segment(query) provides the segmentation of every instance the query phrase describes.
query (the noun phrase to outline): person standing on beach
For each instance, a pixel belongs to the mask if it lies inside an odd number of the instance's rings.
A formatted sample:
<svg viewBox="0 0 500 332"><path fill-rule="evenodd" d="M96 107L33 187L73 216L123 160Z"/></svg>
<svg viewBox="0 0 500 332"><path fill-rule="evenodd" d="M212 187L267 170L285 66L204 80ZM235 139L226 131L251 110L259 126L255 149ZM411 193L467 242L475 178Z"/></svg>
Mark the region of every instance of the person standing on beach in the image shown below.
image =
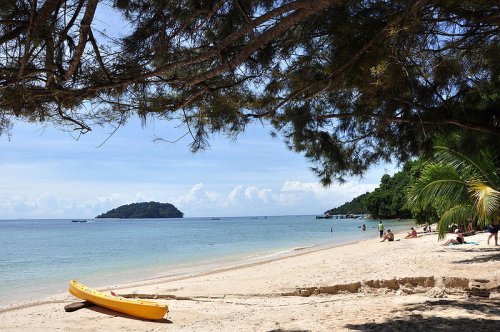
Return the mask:
<svg viewBox="0 0 500 332"><path fill-rule="evenodd" d="M499 226L498 224L500 217L497 217L497 221L493 220L491 225L487 227L487 228L489 235L488 239L487 240L488 246L490 243L490 239L494 236L495 246L498 246L498 236Z"/></svg>
<svg viewBox="0 0 500 332"><path fill-rule="evenodd" d="M384 234L384 227L382 221L380 221L378 227L379 233L379 237L382 238Z"/></svg>

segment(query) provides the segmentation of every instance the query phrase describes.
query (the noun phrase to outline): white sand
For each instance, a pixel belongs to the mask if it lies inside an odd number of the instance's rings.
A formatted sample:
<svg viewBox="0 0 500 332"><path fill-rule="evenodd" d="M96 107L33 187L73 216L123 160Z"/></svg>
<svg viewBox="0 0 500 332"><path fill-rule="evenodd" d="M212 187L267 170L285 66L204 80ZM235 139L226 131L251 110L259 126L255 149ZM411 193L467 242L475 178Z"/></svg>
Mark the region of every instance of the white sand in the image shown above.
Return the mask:
<svg viewBox="0 0 500 332"><path fill-rule="evenodd" d="M64 311L64 305L79 301L68 293L54 296L45 301L0 308L0 331L34 331L62 330L67 331L299 331L388 330L489 331L500 330L500 297L495 289L488 297L468 297L466 290L472 280L483 279L487 287L498 286L500 282L500 247L486 244L488 234L482 233L465 239L480 243L443 247L437 240L437 235L424 235L416 239L401 239L403 234L395 235L400 241L380 243L378 238L340 247L318 250L297 250L294 256L199 275L155 280L145 283L130 284L105 289L121 294L132 293L170 295L189 298L161 300L169 305L170 311L165 320L156 322L136 319L99 307L91 307L68 313Z"/></svg>

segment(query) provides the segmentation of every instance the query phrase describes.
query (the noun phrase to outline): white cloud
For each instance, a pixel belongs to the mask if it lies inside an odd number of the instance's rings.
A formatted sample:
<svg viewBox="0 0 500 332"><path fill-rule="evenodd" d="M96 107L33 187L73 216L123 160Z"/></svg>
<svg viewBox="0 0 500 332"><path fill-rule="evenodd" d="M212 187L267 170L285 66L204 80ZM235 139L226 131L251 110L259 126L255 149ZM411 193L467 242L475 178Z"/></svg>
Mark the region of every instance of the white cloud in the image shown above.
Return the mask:
<svg viewBox="0 0 500 332"><path fill-rule="evenodd" d="M135 203L146 202L152 201L152 199L148 196L140 192L136 194L134 200Z"/></svg>
<svg viewBox="0 0 500 332"><path fill-rule="evenodd" d="M309 183L305 183L298 181L293 181L287 180L283 185L281 191L285 192L289 192L298 191L296 192L303 191L313 191L314 187L313 184Z"/></svg>
<svg viewBox="0 0 500 332"><path fill-rule="evenodd" d="M270 189L263 189L259 191L258 194L259 199L261 199L263 201L268 201L272 193L272 190Z"/></svg>
<svg viewBox="0 0 500 332"><path fill-rule="evenodd" d="M272 191L271 189L260 189L255 186L249 186L245 189L244 194L244 196L246 200L252 200L257 199L264 202L267 202L269 198Z"/></svg>
<svg viewBox="0 0 500 332"><path fill-rule="evenodd" d="M1 218L72 218L79 217L92 218L96 216L120 205L131 203L135 199L128 199L122 195L115 193L105 196L101 196L91 200L80 200L63 196L48 191L37 195L26 196L17 194L0 202L0 209L2 212Z"/></svg>
<svg viewBox="0 0 500 332"><path fill-rule="evenodd" d="M318 183L314 182L306 182L294 181L286 180L281 189L282 192L297 193L303 193L312 194L318 197L332 196L332 194L337 195L343 196L354 197L366 192L374 189L378 185L372 184L361 184L353 182L348 182L344 184L335 184L329 187L325 187Z"/></svg>
<svg viewBox="0 0 500 332"><path fill-rule="evenodd" d="M182 195L175 201L181 206L188 216L206 216L206 214L227 216L246 215L293 214L321 213L325 210L341 204L366 191L373 189L373 185L361 185L354 183L348 183L342 186L334 186L326 188L317 183L312 182L290 181L283 182L282 186L274 189L268 188L263 188L253 185L244 186L238 185L229 189L225 195L222 190L217 193L208 191L201 183L192 187L187 194Z"/></svg>
<svg viewBox="0 0 500 332"><path fill-rule="evenodd" d="M275 188L264 188L254 185L238 185L231 188L219 188L216 192L202 183L195 184L184 193L178 191L169 194L171 198L166 200L163 194L154 189L128 194L114 192L92 198L64 195L58 192L46 191L31 195L14 194L6 197L0 201L1 218L71 218L82 217L91 218L121 205L135 202L152 201L169 202L173 204L186 214L186 217L203 216L273 215L300 214L317 214L344 203L361 194L374 189L377 184L363 184L351 182L326 188L315 182L304 182L293 180L286 180L279 186Z"/></svg>
<svg viewBox="0 0 500 332"><path fill-rule="evenodd" d="M176 199L174 199L174 205L178 205L181 207L188 207L192 206L201 207L211 205L220 199L220 194L212 191L205 190L203 183L198 183L191 188L187 194L181 195Z"/></svg>
<svg viewBox="0 0 500 332"><path fill-rule="evenodd" d="M241 198L239 198L244 190L243 187L244 186L239 185L237 186L231 190L231 192L227 195L226 204L239 202L237 201Z"/></svg>

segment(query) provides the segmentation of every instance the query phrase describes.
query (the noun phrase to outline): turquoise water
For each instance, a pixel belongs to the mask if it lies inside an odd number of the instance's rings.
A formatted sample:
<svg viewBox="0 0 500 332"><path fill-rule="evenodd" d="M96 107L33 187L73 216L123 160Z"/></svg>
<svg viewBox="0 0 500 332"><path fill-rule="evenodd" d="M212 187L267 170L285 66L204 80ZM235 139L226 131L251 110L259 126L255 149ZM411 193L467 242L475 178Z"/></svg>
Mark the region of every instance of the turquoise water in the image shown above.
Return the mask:
<svg viewBox="0 0 500 332"><path fill-rule="evenodd" d="M40 299L52 294L65 291L69 280L75 279L95 287L185 273L199 269L245 262L281 254L299 247L322 245L335 245L378 236L375 221L348 219L316 220L314 216L278 216L274 217L258 217L223 218L216 220L205 218L123 220L90 220L84 223L67 220L0 220L0 305L19 300ZM384 221L385 226L397 229L408 228L408 222ZM363 232L357 227L363 223L367 224L367 230Z"/></svg>

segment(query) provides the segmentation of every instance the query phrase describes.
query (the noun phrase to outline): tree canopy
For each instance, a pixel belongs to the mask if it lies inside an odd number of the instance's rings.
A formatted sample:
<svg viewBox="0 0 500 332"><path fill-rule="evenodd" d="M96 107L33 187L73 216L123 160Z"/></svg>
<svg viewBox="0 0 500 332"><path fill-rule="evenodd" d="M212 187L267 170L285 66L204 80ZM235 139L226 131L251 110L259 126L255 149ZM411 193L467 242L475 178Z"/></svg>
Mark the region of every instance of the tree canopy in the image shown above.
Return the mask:
<svg viewBox="0 0 500 332"><path fill-rule="evenodd" d="M374 191L366 193L356 197L350 202L348 202L336 208L331 209L325 212L331 214L369 214L374 218L381 218L385 219L398 218L415 218L418 223L427 223L437 218L433 209L426 206L410 211L407 205L406 193L408 188L412 186L419 178L421 171L426 163L423 160L407 161L400 171L391 176L387 174L383 175L380 181L380 185Z"/></svg>
<svg viewBox="0 0 500 332"><path fill-rule="evenodd" d="M131 116L182 121L193 140L191 146L193 152L207 147L211 133L222 133L233 138L254 120L269 124L284 137L287 145L307 158L324 185L351 175L362 175L371 164L392 159L403 162L423 151L431 151L436 137L460 133L463 141L472 145L478 140L487 145L494 145L499 139L500 5L484 0L395 0L391 1L351 0L204 0L200 1L88 0L0 0L0 133L9 131L13 119L51 124L84 133L96 125L109 124L120 126ZM108 36L95 17L100 10L113 8L125 27L119 36Z"/></svg>
<svg viewBox="0 0 500 332"><path fill-rule="evenodd" d="M337 215L350 214L364 214L369 213L364 202L364 200L372 193L368 192L356 197L349 202L347 202L339 206L326 211L325 210L325 214Z"/></svg>

